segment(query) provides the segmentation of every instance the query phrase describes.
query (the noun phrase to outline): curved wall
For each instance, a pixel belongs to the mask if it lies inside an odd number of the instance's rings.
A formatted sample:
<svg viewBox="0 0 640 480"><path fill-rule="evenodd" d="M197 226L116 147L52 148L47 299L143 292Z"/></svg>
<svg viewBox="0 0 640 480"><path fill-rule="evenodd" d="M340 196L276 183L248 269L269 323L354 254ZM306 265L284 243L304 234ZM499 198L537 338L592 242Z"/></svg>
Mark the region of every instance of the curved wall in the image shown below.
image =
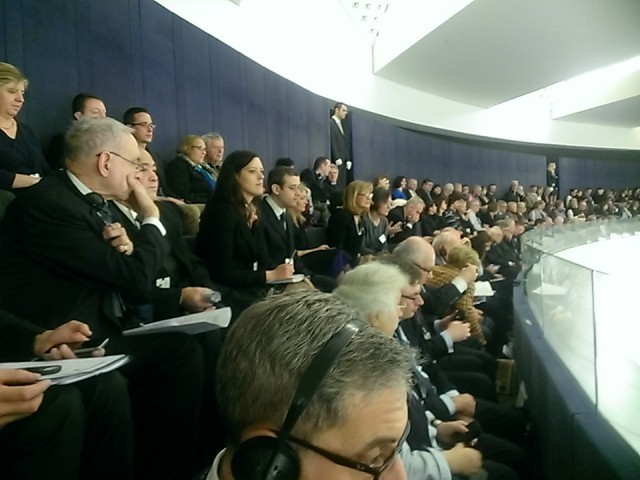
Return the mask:
<svg viewBox="0 0 640 480"><path fill-rule="evenodd" d="M361 109L430 128L471 135L534 143L599 148L640 149L640 129L609 127L548 119L545 113L538 115L516 109L506 110L478 108L414 90L376 76L372 72L372 53L370 47L354 27L353 23L337 0L306 1L296 0L242 0L239 6L229 0L155 0L168 9L274 72L319 95L345 102Z"/></svg>

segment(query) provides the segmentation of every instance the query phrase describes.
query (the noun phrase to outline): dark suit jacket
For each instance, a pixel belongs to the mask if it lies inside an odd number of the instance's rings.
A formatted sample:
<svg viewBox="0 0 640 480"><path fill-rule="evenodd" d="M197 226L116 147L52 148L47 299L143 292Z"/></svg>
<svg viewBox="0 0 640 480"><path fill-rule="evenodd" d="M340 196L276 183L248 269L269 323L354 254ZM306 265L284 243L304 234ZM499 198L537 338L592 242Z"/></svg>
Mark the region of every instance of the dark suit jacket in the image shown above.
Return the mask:
<svg viewBox="0 0 640 480"><path fill-rule="evenodd" d="M342 159L343 163L341 167L341 173L345 162L351 159L350 156L349 142L346 128L345 121L342 121L342 126L345 134L342 133L333 118L330 118L330 133L331 155L331 159L335 164L335 160Z"/></svg>
<svg viewBox="0 0 640 480"><path fill-rule="evenodd" d="M249 228L246 221L229 203L215 201L211 199L207 204L202 214L199 231L197 235L195 252L203 261L213 281L230 288L249 288L264 287L266 283L265 255L259 240L256 226ZM253 269L256 264L258 269Z"/></svg>
<svg viewBox="0 0 640 480"><path fill-rule="evenodd" d="M339 174L338 183L342 186L344 186L352 180L353 174L353 169L349 170L346 169L346 162L351 160L351 157L348 132L346 128L346 121L342 120L342 126L345 133L343 135L333 118L330 118L330 141L331 159L335 164L335 160L342 159L342 163L339 167Z"/></svg>
<svg viewBox="0 0 640 480"><path fill-rule="evenodd" d="M394 246L406 239L412 236L422 236L420 221L416 222L409 227L405 220L404 211L404 206L399 206L390 210L389 214L387 216L390 225L395 224L398 222L403 222L403 229L398 233L388 239L388 244Z"/></svg>
<svg viewBox="0 0 640 480"><path fill-rule="evenodd" d="M300 177L301 180L311 191L313 203L325 203L329 198L325 189L324 181L318 177L317 173L311 169L307 168L301 172Z"/></svg>
<svg viewBox="0 0 640 480"><path fill-rule="evenodd" d="M259 219L257 224L259 240L264 247L266 254L267 269L273 269L284 262L285 258L292 258L295 247L295 226L289 214L284 215L287 227L286 232L273 210L264 198L259 205Z"/></svg>
<svg viewBox="0 0 640 480"><path fill-rule="evenodd" d="M35 336L43 332L45 330L30 323L19 319L10 313L4 310L0 310L0 361L26 361L34 356L33 347Z"/></svg>
<svg viewBox="0 0 640 480"><path fill-rule="evenodd" d="M178 156L169 163L165 169L166 179L172 193L178 198L180 198L189 203L206 203L211 196L212 190L209 184L201 174L195 171L192 165L187 162L183 156Z"/></svg>
<svg viewBox="0 0 640 480"><path fill-rule="evenodd" d="M133 326L118 316L114 308L114 295L119 294L126 299L148 299L157 272L166 257L168 246L160 231L153 225L142 225L133 255L127 256L115 250L102 236L104 225L91 202L78 191L63 171L21 191L11 204L0 227L0 295L4 308L22 318L45 328L54 328L72 319L78 319L89 324L95 338L118 337L121 330Z"/></svg>
<svg viewBox="0 0 640 480"><path fill-rule="evenodd" d="M182 288L189 286L215 288L201 259L192 253L183 236L182 226L183 224L181 208L173 203L161 201L156 203L160 210L160 219L166 230L166 239L169 245L169 254L156 275L151 296L154 320L160 320L185 314L180 304ZM124 214L118 209L118 221L126 228L130 239L136 245L141 232L139 228ZM157 281L166 279L170 278L170 288L157 288Z"/></svg>
<svg viewBox="0 0 640 480"><path fill-rule="evenodd" d="M433 359L429 357L422 344L424 339L416 332L421 331L417 328L407 328L409 324L417 321L415 317L400 322L400 326L407 337L411 346L420 350L423 358L421 364L422 370L428 375L431 382L435 389L427 398L423 399L423 404L426 410L430 410L438 418L444 420L452 419L452 415L449 411L447 406L438 396L448 391L454 390L455 386L451 383L445 374Z"/></svg>
<svg viewBox="0 0 640 480"><path fill-rule="evenodd" d="M428 202L433 202L433 200L430 193L425 191L421 186L416 192L421 199L423 199L426 205Z"/></svg>
<svg viewBox="0 0 640 480"><path fill-rule="evenodd" d="M338 209L330 216L327 231L327 240L329 246L340 249L347 253L355 260L360 254L362 248L364 227L359 234L354 221L354 215L343 209Z"/></svg>

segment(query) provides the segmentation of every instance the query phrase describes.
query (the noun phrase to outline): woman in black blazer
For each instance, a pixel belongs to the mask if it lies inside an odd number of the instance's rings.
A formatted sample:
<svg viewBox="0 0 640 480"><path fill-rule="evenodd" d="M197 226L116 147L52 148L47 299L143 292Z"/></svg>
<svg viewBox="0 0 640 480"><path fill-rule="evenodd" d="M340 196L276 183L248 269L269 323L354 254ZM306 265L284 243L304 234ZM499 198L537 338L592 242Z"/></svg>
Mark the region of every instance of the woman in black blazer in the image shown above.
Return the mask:
<svg viewBox="0 0 640 480"><path fill-rule="evenodd" d="M372 183L363 181L353 181L347 186L344 197L344 204L342 208L337 210L330 216L327 233L327 238L329 246L341 249L352 257L352 265L357 264L362 248L364 227L362 218L370 209L373 187Z"/></svg>
<svg viewBox="0 0 640 480"><path fill-rule="evenodd" d="M251 216L255 211L251 206L252 202L262 196L264 189L264 172L261 160L258 155L250 151L234 151L224 161L219 174L215 192L208 202L202 214L195 248L196 254L202 258L213 281L232 289L242 297L243 306L247 306L251 301L263 296L266 291L267 282L289 278L293 276L293 264L282 264L272 270L265 270L266 256L258 239Z"/></svg>

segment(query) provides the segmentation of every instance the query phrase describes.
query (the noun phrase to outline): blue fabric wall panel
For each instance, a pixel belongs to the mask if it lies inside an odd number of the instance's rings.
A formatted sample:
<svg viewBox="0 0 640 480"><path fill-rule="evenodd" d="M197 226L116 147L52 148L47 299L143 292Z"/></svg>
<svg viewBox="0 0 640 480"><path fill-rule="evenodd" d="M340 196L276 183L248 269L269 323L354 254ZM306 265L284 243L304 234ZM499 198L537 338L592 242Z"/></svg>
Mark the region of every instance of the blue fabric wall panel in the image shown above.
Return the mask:
<svg viewBox="0 0 640 480"><path fill-rule="evenodd" d="M290 148L288 125L292 123L293 119L291 118L287 95L287 81L277 75L265 75L264 80L265 94L263 107L265 114L266 122L262 128L268 132L267 144L263 160L266 166L272 167L275 163L276 159L282 157L293 157L295 162L295 157Z"/></svg>
<svg viewBox="0 0 640 480"><path fill-rule="evenodd" d="M598 159L561 157L558 161L558 169L562 195L566 195L571 187L583 188L590 186L594 188L601 186L608 189L620 189L640 185L640 166L638 162L622 160L614 161Z"/></svg>
<svg viewBox="0 0 640 480"><path fill-rule="evenodd" d="M219 91L217 108L221 119L217 130L225 137L225 150L229 152L242 148L246 148L247 144L244 136L242 103L241 72L239 59L240 55L225 45L217 42L216 48L217 72L219 79Z"/></svg>
<svg viewBox="0 0 640 480"><path fill-rule="evenodd" d="M310 127L309 118L314 113L309 112L306 97L313 95L293 83L284 81L284 85L286 97L288 120L285 124L282 124L282 128L287 130L288 150L288 154L294 161L298 170L301 171L305 168L312 167L314 158L324 153L321 151L314 156L310 148L309 141L311 129Z"/></svg>
<svg viewBox="0 0 640 480"><path fill-rule="evenodd" d="M211 130L213 122L211 106L211 85L209 81L210 63L209 49L210 37L189 23L181 21L174 21L176 38L175 39L176 79L177 109L181 136L187 134L204 134Z"/></svg>
<svg viewBox="0 0 640 480"><path fill-rule="evenodd" d="M22 23L23 17L23 3L9 0L2 0L2 8L3 22L1 25L3 29L3 37L5 44L5 59L24 71L25 63L25 57L24 44L26 32L24 32Z"/></svg>
<svg viewBox="0 0 640 480"><path fill-rule="evenodd" d="M269 127L267 114L265 106L267 93L265 83L265 75L264 70L258 65L243 58L241 69L242 75L242 85L243 91L241 94L244 117L245 142L242 148L247 148L261 155L266 169L270 164L269 160L273 155L269 148Z"/></svg>
<svg viewBox="0 0 640 480"><path fill-rule="evenodd" d="M133 68L130 80L131 84L132 103L128 106L139 106L143 103L144 97L144 81L143 72L141 67L143 58L146 54L142 49L142 34L140 27L142 23L141 14L141 6L139 0L128 0L129 10L130 40L131 55Z"/></svg>
<svg viewBox="0 0 640 480"><path fill-rule="evenodd" d="M306 99L306 106L308 114L308 128L305 134L309 143L309 154L311 163L318 156L322 155L330 157L329 131L329 119L327 105L327 99L307 92Z"/></svg>
<svg viewBox="0 0 640 480"><path fill-rule="evenodd" d="M173 34L173 15L153 2L140 2L140 24L139 35L142 55L140 66L144 88L144 94L138 105L146 107L151 113L153 120L157 125L151 149L156 153L156 160L165 164L174 157L179 138L178 133L178 123L176 109L177 97Z"/></svg>
<svg viewBox="0 0 640 480"><path fill-rule="evenodd" d="M112 0L108 2L90 2L90 19L88 23L82 25L78 24L81 29L89 29L89 57L88 62L84 62L78 67L90 69L92 80L92 90L105 99L111 116L121 119L123 111L134 102L132 77L135 69L139 69L139 64L134 64L131 48L132 38L132 27L129 22L129 0Z"/></svg>
<svg viewBox="0 0 640 480"><path fill-rule="evenodd" d="M74 30L76 24L74 3L57 1L55 11L43 9L32 3L24 3L22 9L22 26L25 33L23 47L25 58L23 70L27 77L32 77L31 72L48 72L48 75L35 76L31 82L24 109L26 114L22 117L38 132L43 132L55 125L61 132L70 120L70 98L78 87L78 74L77 41ZM48 53L42 56L43 49Z"/></svg>

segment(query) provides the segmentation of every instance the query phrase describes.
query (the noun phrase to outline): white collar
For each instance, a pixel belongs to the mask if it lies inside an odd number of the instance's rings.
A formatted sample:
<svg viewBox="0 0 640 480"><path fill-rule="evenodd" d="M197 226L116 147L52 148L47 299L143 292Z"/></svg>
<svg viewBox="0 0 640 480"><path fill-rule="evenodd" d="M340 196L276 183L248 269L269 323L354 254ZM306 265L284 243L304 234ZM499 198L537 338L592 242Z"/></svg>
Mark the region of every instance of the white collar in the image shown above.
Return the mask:
<svg viewBox="0 0 640 480"><path fill-rule="evenodd" d="M286 209L280 207L271 196L269 193L268 195L266 195L264 199L274 212L277 218L280 219L283 213L286 213Z"/></svg>
<svg viewBox="0 0 640 480"><path fill-rule="evenodd" d="M79 190L81 194L86 195L90 193L94 193L93 191L78 179L79 178L69 170L65 170L65 172L75 187Z"/></svg>

